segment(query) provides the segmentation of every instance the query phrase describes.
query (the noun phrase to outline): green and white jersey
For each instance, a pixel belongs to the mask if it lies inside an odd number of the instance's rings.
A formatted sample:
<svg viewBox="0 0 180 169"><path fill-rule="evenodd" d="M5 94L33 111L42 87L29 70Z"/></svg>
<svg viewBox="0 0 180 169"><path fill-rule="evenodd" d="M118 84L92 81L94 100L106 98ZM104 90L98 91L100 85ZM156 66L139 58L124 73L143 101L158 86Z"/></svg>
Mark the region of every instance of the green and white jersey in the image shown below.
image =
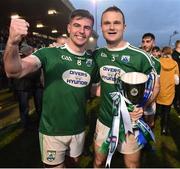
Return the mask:
<svg viewBox="0 0 180 169"><path fill-rule="evenodd" d="M100 77L101 89L101 99L99 116L99 120L105 125L109 127L113 126L112 125L112 121L113 117L112 110L113 105L112 104L112 98L111 98L109 93L117 91L117 89L115 83L115 77L116 72L121 72L121 74L127 72L141 72L147 74L149 74L152 70L152 62L149 55L143 51L127 43L125 47L113 50L112 49L104 48L97 49L94 53L93 57L94 57L98 66L99 73Z"/></svg>
<svg viewBox="0 0 180 169"><path fill-rule="evenodd" d="M66 46L47 48L43 48L33 53L33 55L37 56L39 59L44 72L45 83L43 97L43 105L41 118L40 123L40 132L47 135L58 136L72 135L81 133L85 128L85 115L86 103L89 93L89 88L92 81L92 77L95 72L95 63L91 56L85 52L80 55L72 51Z"/></svg>
<svg viewBox="0 0 180 169"><path fill-rule="evenodd" d="M151 54L151 56L152 62L158 76L159 75L160 76L161 65L159 60L156 58Z"/></svg>

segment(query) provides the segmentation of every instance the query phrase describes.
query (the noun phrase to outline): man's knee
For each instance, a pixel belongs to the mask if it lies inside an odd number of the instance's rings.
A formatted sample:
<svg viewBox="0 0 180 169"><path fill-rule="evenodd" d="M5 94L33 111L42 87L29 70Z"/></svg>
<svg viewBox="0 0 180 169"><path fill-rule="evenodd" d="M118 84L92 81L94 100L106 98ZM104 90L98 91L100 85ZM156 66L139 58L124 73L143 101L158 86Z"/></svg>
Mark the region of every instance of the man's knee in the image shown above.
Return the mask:
<svg viewBox="0 0 180 169"><path fill-rule="evenodd" d="M94 168L100 168L105 167L105 164L107 156L104 154L100 154L102 153L95 152L94 161Z"/></svg>
<svg viewBox="0 0 180 169"><path fill-rule="evenodd" d="M124 157L124 162L126 167L129 168L139 168L140 166L140 151L137 152L133 154L125 154Z"/></svg>
<svg viewBox="0 0 180 169"><path fill-rule="evenodd" d="M78 167L79 159L79 157L72 157L66 156L65 159L65 163L67 168L73 168Z"/></svg>
<svg viewBox="0 0 180 169"><path fill-rule="evenodd" d="M99 158L95 158L94 161L94 168L98 168L105 167L105 161L103 159Z"/></svg>
<svg viewBox="0 0 180 169"><path fill-rule="evenodd" d="M139 168L140 166L140 162L139 161L131 160L126 160L124 161L125 163L126 168Z"/></svg>

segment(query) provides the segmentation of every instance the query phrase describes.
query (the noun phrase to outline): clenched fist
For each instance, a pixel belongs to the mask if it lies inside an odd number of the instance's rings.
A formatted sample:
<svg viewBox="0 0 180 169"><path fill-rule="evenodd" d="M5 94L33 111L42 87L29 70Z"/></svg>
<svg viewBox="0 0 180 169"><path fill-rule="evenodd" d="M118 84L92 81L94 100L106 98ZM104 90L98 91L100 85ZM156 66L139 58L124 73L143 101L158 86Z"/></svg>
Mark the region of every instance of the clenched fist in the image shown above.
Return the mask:
<svg viewBox="0 0 180 169"><path fill-rule="evenodd" d="M11 21L9 31L9 40L8 38L9 43L11 43L13 45L17 45L21 42L22 38L26 36L28 33L28 31L29 23L27 22L23 19L11 19Z"/></svg>

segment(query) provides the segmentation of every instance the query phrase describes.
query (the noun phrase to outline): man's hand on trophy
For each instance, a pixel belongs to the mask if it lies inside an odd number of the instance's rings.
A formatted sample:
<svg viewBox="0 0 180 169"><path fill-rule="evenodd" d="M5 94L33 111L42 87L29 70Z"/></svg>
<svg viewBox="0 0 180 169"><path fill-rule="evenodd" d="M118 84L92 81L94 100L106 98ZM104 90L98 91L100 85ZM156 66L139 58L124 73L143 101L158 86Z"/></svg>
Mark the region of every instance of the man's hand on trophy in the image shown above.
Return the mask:
<svg viewBox="0 0 180 169"><path fill-rule="evenodd" d="M8 40L9 44L13 45L17 45L21 42L22 38L26 36L28 33L28 31L29 23L27 22L23 19L11 19L10 27L9 32L9 38Z"/></svg>
<svg viewBox="0 0 180 169"><path fill-rule="evenodd" d="M134 107L134 110L132 112L128 112L130 113L130 118L131 116L132 121L134 121L134 122L141 118L143 114L143 108L141 107Z"/></svg>

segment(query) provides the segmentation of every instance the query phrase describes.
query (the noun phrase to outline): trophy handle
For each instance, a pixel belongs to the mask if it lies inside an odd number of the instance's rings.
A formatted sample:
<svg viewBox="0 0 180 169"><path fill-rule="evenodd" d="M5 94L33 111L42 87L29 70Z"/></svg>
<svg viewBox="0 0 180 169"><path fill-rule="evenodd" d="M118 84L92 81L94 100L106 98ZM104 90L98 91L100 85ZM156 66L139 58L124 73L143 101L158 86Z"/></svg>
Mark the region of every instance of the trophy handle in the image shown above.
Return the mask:
<svg viewBox="0 0 180 169"><path fill-rule="evenodd" d="M145 90L143 98L143 100L139 105L140 107L144 107L144 106L151 96L152 95L155 83L155 79L156 77L155 73L151 72L148 76L148 80L145 85Z"/></svg>

